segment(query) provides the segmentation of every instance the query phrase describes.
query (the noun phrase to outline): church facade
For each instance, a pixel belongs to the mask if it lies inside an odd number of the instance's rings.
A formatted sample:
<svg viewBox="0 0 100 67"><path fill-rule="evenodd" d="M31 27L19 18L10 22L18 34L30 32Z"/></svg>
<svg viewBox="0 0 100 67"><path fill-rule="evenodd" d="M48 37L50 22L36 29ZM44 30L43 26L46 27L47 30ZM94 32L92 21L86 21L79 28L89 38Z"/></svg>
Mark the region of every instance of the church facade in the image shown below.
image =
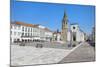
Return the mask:
<svg viewBox="0 0 100 67"><path fill-rule="evenodd" d="M56 38L58 40L62 41L62 42L82 42L85 41L85 33L80 29L79 25L76 23L70 25L70 27L68 27L68 16L66 15L66 12L64 12L64 15L62 20L62 29L61 29L61 32L59 36L60 36L59 39ZM58 32L57 34L59 34ZM56 34L55 34L56 35ZM57 36L56 37L57 37Z"/></svg>
<svg viewBox="0 0 100 67"><path fill-rule="evenodd" d="M84 32L80 29L78 24L71 24L70 30L72 31L70 31L71 37L70 35L71 41L73 41L81 42L85 41L85 36Z"/></svg>

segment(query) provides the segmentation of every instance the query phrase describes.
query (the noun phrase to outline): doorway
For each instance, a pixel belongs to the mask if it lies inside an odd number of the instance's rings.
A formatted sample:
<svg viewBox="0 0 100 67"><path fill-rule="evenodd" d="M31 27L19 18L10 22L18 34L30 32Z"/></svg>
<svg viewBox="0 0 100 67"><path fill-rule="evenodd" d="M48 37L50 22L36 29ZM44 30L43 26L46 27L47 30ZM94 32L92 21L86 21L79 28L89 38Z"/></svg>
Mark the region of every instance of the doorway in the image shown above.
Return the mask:
<svg viewBox="0 0 100 67"><path fill-rule="evenodd" d="M76 41L76 32L73 32L73 41Z"/></svg>

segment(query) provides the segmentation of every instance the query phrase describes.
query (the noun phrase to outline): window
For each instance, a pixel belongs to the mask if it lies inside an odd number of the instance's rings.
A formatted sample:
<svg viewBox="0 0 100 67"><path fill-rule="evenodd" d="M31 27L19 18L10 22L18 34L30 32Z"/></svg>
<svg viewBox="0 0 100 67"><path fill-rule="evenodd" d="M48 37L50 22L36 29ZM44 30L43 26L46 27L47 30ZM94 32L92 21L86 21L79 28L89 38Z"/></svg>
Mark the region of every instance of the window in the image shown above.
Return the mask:
<svg viewBox="0 0 100 67"><path fill-rule="evenodd" d="M24 27L22 27L22 31L24 31Z"/></svg>
<svg viewBox="0 0 100 67"><path fill-rule="evenodd" d="M75 27L72 28L75 29Z"/></svg>
<svg viewBox="0 0 100 67"><path fill-rule="evenodd" d="M32 29L31 27L31 31L32 33Z"/></svg>
<svg viewBox="0 0 100 67"><path fill-rule="evenodd" d="M30 36L29 32L28 35L29 36Z"/></svg>
<svg viewBox="0 0 100 67"><path fill-rule="evenodd" d="M32 37L32 32L31 35Z"/></svg>
<svg viewBox="0 0 100 67"><path fill-rule="evenodd" d="M27 33L25 33L25 36L27 36Z"/></svg>
<svg viewBox="0 0 100 67"><path fill-rule="evenodd" d="M25 29L26 33L27 31L27 26Z"/></svg>
<svg viewBox="0 0 100 67"><path fill-rule="evenodd" d="M22 36L24 36L24 33L22 33Z"/></svg>
<svg viewBox="0 0 100 67"><path fill-rule="evenodd" d="M28 32L30 32L30 28L28 28Z"/></svg>

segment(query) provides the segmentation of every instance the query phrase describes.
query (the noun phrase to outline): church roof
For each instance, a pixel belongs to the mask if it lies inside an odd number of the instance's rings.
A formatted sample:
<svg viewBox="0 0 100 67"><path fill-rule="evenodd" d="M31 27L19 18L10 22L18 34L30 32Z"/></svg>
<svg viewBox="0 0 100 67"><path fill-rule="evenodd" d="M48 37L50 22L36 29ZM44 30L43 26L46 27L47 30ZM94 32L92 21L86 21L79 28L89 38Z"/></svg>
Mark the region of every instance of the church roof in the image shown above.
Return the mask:
<svg viewBox="0 0 100 67"><path fill-rule="evenodd" d="M66 11L64 11L63 21L64 20L65 21L66 20L67 22L67 18Z"/></svg>
<svg viewBox="0 0 100 67"><path fill-rule="evenodd" d="M64 11L64 18L67 18L66 11Z"/></svg>
<svg viewBox="0 0 100 67"><path fill-rule="evenodd" d="M69 25L78 25L78 23L72 23Z"/></svg>

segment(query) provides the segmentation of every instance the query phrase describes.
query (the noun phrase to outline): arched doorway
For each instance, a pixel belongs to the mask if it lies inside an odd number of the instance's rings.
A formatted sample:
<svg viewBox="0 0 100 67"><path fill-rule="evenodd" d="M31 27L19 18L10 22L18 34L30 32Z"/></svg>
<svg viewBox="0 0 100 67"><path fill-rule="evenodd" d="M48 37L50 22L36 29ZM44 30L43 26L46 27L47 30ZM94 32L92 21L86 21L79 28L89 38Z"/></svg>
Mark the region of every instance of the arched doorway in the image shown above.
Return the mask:
<svg viewBox="0 0 100 67"><path fill-rule="evenodd" d="M73 38L72 36L73 41L76 41L76 32L73 32Z"/></svg>

